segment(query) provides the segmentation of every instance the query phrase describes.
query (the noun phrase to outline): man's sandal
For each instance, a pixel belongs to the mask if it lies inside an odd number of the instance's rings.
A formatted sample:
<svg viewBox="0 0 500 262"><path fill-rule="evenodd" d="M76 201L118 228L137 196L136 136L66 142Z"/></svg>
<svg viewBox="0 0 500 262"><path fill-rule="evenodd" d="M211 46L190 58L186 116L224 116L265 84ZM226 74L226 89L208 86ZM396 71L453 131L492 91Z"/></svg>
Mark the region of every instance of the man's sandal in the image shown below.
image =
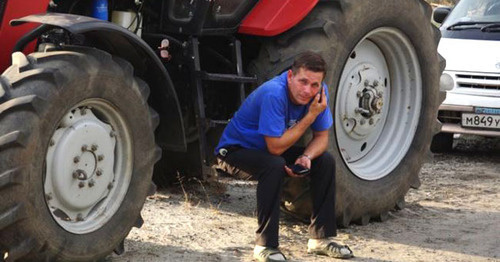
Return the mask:
<svg viewBox="0 0 500 262"><path fill-rule="evenodd" d="M346 259L351 258L354 256L352 250L346 245L338 245L338 244L334 242L330 242L329 244L320 248L316 248L312 249L308 248L307 252L311 254L324 255L335 258Z"/></svg>
<svg viewBox="0 0 500 262"><path fill-rule="evenodd" d="M286 257L284 256L282 252L275 248L266 247L266 248L259 252L258 254L254 254L254 259L260 262L271 262L286 261ZM271 256L277 254L278 254L282 255L285 260L280 260L272 259Z"/></svg>

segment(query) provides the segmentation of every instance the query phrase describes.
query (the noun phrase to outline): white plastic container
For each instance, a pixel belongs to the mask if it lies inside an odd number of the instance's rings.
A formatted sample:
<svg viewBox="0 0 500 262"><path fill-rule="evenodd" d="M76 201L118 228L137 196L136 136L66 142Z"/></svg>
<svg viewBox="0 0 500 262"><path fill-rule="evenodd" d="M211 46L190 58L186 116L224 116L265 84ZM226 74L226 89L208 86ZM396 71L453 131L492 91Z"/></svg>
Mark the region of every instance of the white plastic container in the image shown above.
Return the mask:
<svg viewBox="0 0 500 262"><path fill-rule="evenodd" d="M112 14L111 21L116 24L128 29L130 31L135 32L137 28L138 27L139 27L136 34L140 37L142 32L142 21L141 14L138 14L132 11L113 11ZM140 24L137 23L140 21Z"/></svg>

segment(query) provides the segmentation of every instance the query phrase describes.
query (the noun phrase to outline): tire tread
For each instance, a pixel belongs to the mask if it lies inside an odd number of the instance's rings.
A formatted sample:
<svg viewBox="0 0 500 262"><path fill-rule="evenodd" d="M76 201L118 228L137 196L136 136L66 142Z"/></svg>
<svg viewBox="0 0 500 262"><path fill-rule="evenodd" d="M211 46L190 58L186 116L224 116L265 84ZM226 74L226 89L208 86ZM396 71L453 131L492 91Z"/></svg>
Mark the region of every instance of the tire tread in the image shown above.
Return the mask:
<svg viewBox="0 0 500 262"><path fill-rule="evenodd" d="M18 130L17 131L13 131L4 135L0 136L0 150L12 147L20 146L24 146L24 137L22 132Z"/></svg>
<svg viewBox="0 0 500 262"><path fill-rule="evenodd" d="M21 204L17 204L5 210L1 211L0 212L0 230L6 228L15 224L15 223L23 218L22 210L22 206Z"/></svg>
<svg viewBox="0 0 500 262"><path fill-rule="evenodd" d="M17 97L12 99L4 103L0 104L0 115L6 111L10 110L14 110L16 108L22 108L28 106L31 108L36 110L37 106L33 106L38 98L36 95L25 95L27 96Z"/></svg>
<svg viewBox="0 0 500 262"><path fill-rule="evenodd" d="M28 81L31 79L43 77L53 78L54 76L54 69L36 68L21 73L16 77L10 79L10 83L12 87L12 88L16 88L21 85L24 81ZM48 80L50 81L54 81L56 80L50 79Z"/></svg>
<svg viewBox="0 0 500 262"><path fill-rule="evenodd" d="M0 174L0 190L17 184L21 184L21 177L20 170L19 168L15 168L6 171Z"/></svg>
<svg viewBox="0 0 500 262"><path fill-rule="evenodd" d="M29 238L17 245L8 252L8 257L6 260L6 262L21 260L21 259L37 247L36 246L35 241L31 238Z"/></svg>

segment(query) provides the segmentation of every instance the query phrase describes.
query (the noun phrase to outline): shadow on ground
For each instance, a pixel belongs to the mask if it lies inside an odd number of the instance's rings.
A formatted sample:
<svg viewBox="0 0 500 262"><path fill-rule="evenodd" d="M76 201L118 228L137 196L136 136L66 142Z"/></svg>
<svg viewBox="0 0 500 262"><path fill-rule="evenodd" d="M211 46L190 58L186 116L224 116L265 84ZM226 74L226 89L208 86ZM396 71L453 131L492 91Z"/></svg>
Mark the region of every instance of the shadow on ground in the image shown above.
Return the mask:
<svg viewBox="0 0 500 262"><path fill-rule="evenodd" d="M132 261L136 262L145 261L189 261L184 258L188 257L190 261L239 261L246 260L246 258L252 249L248 247L229 247L221 253L211 252L202 252L185 248L178 246L161 245L156 243L126 239L125 244L126 252L126 256L119 256L115 254L108 257L106 261L122 262L123 261Z"/></svg>

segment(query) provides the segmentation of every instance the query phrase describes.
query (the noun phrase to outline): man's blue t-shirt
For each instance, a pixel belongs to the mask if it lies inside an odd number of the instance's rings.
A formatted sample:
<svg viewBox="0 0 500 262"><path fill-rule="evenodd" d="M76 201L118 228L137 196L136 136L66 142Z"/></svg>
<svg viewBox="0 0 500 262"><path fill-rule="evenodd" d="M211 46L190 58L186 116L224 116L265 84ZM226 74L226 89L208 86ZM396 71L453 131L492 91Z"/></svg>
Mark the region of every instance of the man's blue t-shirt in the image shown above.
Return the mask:
<svg viewBox="0 0 500 262"><path fill-rule="evenodd" d="M287 70L284 73L264 83L250 94L228 124L223 133L215 152L217 154L220 148L228 146L238 146L249 149L255 149L264 151L268 151L264 136L277 137L281 137L287 129L292 127L305 116L308 111L308 105L294 105L289 98L287 82ZM323 131L329 129L333 123L333 118L330 111L327 107L316 119L311 126L312 130L317 131ZM322 83L325 90L327 90L326 84Z"/></svg>

